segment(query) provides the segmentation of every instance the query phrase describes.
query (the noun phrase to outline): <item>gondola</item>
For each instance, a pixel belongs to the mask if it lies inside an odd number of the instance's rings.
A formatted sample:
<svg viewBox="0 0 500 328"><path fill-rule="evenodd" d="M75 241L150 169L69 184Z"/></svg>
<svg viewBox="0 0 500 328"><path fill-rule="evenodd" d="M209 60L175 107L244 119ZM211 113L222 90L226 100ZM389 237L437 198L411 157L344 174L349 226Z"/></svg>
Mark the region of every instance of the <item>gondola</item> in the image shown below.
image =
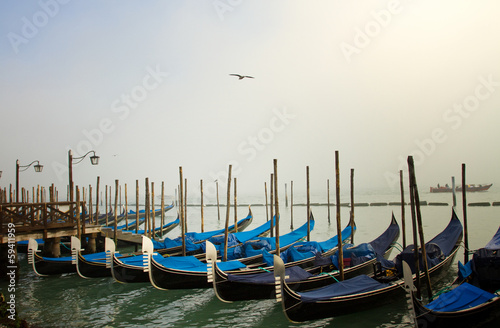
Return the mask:
<svg viewBox="0 0 500 328"><path fill-rule="evenodd" d="M449 327L460 328L479 327L491 322L500 323L500 227L493 238L485 247L474 252L472 259L464 266L459 263L459 275L453 285L453 289L445 293L440 294L437 298L425 305L421 299L417 298L416 291L411 280L408 282L414 313L418 327Z"/></svg>
<svg viewBox="0 0 500 328"><path fill-rule="evenodd" d="M58 257L60 258L48 257L44 257L36 253L41 252L38 249L38 244L36 240L31 238L28 243L28 249L27 254L28 264L32 265L34 272L39 276L43 276L67 273L72 273L76 272L76 268L72 260L72 256ZM71 252L76 251L81 248L79 239L76 244L74 238L71 241Z"/></svg>
<svg viewBox="0 0 500 328"><path fill-rule="evenodd" d="M285 267L281 258L275 256L275 274L277 278L277 300L281 302L284 314L291 322L301 322L309 320L340 316L365 310L402 299L405 295L402 262L407 261L413 262L414 254L413 245L408 245L405 250L396 256L395 261L381 261L383 270L375 272L369 275L362 275L313 290L297 292L290 288L285 280ZM451 264L459 248L462 238L463 229L462 225L453 210L451 220L445 229L435 237L425 244L430 269L429 274L436 277L445 272Z"/></svg>
<svg viewBox="0 0 500 328"><path fill-rule="evenodd" d="M140 210L138 216L135 211L131 210L129 210L128 213L128 219L130 219L135 220L137 216L139 218L144 218L146 214L145 210ZM164 211L165 213L170 210L174 207L174 203L173 202L169 205L164 207ZM155 209L154 213L154 216L158 216L161 215L162 211L161 207L160 209ZM152 209L150 212L150 215L152 215L153 213Z"/></svg>
<svg viewBox="0 0 500 328"><path fill-rule="evenodd" d="M121 257L113 256L112 266L113 276L116 281L124 283L141 282L150 282L148 271L147 262L138 259L147 258L138 252L134 257ZM190 233L191 240L188 244L188 239L186 236L186 247L187 253L196 254L199 258L204 256L204 240L198 240L195 238L218 238L221 232L223 233L225 229L202 233ZM268 234L271 228L271 220L254 229L249 231L240 231L244 225L240 223L251 221L252 214L250 209L248 216L238 222L238 232L233 232L232 236L242 236L235 239L241 238L242 240L254 238ZM143 249L152 247L155 251L155 256L180 257L182 248L181 239L174 242L176 246L165 248L158 248L164 245L169 246L173 242L162 243L149 240L147 246L143 238ZM235 225L229 226L229 231L235 231ZM150 247L149 243L153 244Z"/></svg>
<svg viewBox="0 0 500 328"><path fill-rule="evenodd" d="M204 242L210 238L213 238L224 234L225 229L219 229L205 232L187 232L185 235L186 255L192 255L199 254L204 252ZM171 239L167 237L161 240L153 240L154 249L161 255L168 255L173 256L182 254L182 235L174 239ZM253 214L249 205L249 211L247 217L238 221L236 225L231 225L227 231L231 233L238 232L240 236L247 234L254 236L256 231L260 231L259 234L264 234L268 232L270 228L266 224L250 231L244 231L253 222Z"/></svg>
<svg viewBox="0 0 500 328"><path fill-rule="evenodd" d="M105 258L105 253L103 252L83 255L82 252L80 240L72 235L70 249L71 249L72 256L54 257L46 257L38 255L38 242L34 239L30 239L28 243L28 252L27 252L29 264L31 264L35 273L40 276L53 275L67 273L73 273L77 272L76 263L77 265L77 257L81 259L80 264L87 266L81 269L84 272L89 276L97 275L101 277L101 273L95 273L93 274L89 273L94 265L95 265L98 272L102 270L101 264L103 258ZM179 223L178 217L177 219L168 223L163 226L163 229L168 229L171 227L176 227ZM106 274L103 276L108 276L111 274ZM115 256L119 257L120 253Z"/></svg>
<svg viewBox="0 0 500 328"><path fill-rule="evenodd" d="M241 300L275 298L274 266L261 268L247 269L229 274L219 269L218 262L213 262L213 285L216 296L223 302L229 302ZM335 258L332 253L338 250L335 243L335 248L325 254L316 254L315 256L295 261L290 261L285 263L288 278L287 282L292 289L296 291L317 288L331 283L338 276L339 272L331 270ZM344 262L351 264L343 270L346 278L372 271L373 265L376 261L377 254L388 256L399 236L400 230L396 220L392 214L390 225L379 237L368 243L364 243L357 246L350 244L344 246ZM350 224L342 232L343 241L351 235ZM282 253L281 258L291 258ZM299 243L292 248L297 248L303 243ZM338 240L337 235L334 239Z"/></svg>
<svg viewBox="0 0 500 328"><path fill-rule="evenodd" d="M193 256L189 256L181 258L163 257L154 255L150 258L149 273L149 278L153 286L159 289L178 289L201 288L209 288L213 286L208 280L208 268L211 264L210 255L217 252L210 253L209 251L205 252L207 257L205 262L201 261ZM275 237L262 237L247 241L238 247L240 251L244 249L246 251L243 256L235 255L239 253L238 248L234 247L230 250L228 249L228 260L219 264L222 270L231 271L240 269L250 264L262 263L263 259L262 251L265 249L260 247L264 245L269 251L274 252L276 248ZM282 251L289 247L307 235L308 224L307 222L299 228L285 235L279 237L280 250ZM309 225L311 231L314 227L314 220L309 220Z"/></svg>
<svg viewBox="0 0 500 328"><path fill-rule="evenodd" d="M111 277L111 266L112 254L116 254L115 249L115 244L112 239L105 237L105 251L86 255L82 254L82 250L77 250L75 258L76 270L79 276L83 278ZM121 256L118 253L117 256Z"/></svg>

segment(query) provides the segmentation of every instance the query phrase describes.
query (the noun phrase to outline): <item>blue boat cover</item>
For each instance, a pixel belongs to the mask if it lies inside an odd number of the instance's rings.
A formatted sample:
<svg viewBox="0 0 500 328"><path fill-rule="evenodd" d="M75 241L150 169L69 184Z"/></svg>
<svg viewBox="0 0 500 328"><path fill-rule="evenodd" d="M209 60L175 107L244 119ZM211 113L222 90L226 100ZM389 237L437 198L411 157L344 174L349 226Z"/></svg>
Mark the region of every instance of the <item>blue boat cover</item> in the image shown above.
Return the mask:
<svg viewBox="0 0 500 328"><path fill-rule="evenodd" d="M345 244L343 247L343 254L344 262L346 259L350 259L351 265L349 266L354 266L363 263L372 259L376 258L376 253L372 246L368 243L365 243L355 246L352 244ZM333 255L331 257L332 263L339 269L338 255L338 251Z"/></svg>
<svg viewBox="0 0 500 328"><path fill-rule="evenodd" d="M195 256L175 257L163 257L160 255L153 255L155 261L167 268L178 270L196 272L207 272L207 264L198 260ZM245 265L238 261L227 261L218 263L219 268L223 271L234 270L241 268L246 267Z"/></svg>
<svg viewBox="0 0 500 328"><path fill-rule="evenodd" d="M63 262L67 262L67 261L71 262L72 261L72 257L70 256L64 256L66 257L61 257L57 258L53 257L41 257L46 261Z"/></svg>
<svg viewBox="0 0 500 328"><path fill-rule="evenodd" d="M496 296L496 295L490 293L467 283L463 283L447 293L442 294L435 300L429 303L426 307L431 310L442 312L452 312L471 308L482 304Z"/></svg>
<svg viewBox="0 0 500 328"><path fill-rule="evenodd" d="M425 245L427 256L428 267L429 269L439 263L452 253L451 252L462 234L463 228L454 211L453 212L452 217L447 227L440 233L428 242ZM402 261L406 261L410 267L413 273L415 273L414 246L409 244L401 253L396 256L395 262L395 266L398 272L403 272L402 267ZM381 261L384 266L389 265L390 261ZM423 262L420 260L421 269L423 269Z"/></svg>
<svg viewBox="0 0 500 328"><path fill-rule="evenodd" d="M225 229L220 229L202 233L192 232L186 233L186 251L190 252L202 249L202 244L199 242L206 240L211 237L225 233ZM174 239L166 237L163 241L159 241L153 240L154 249L164 249L182 246L182 237L178 237ZM247 215L247 217L238 221L238 225L240 225L247 220L248 220L252 217ZM234 229L234 225L229 227L230 230Z"/></svg>
<svg viewBox="0 0 500 328"><path fill-rule="evenodd" d="M164 229L174 224L178 224L180 223L180 219L178 218L175 220L165 224L163 227L163 229ZM138 230L137 234L145 235L145 230L143 229L139 230ZM156 227L154 231L160 231L161 229L161 227ZM124 230L130 232L135 233L135 229L131 230Z"/></svg>
<svg viewBox="0 0 500 328"><path fill-rule="evenodd" d="M314 290L298 293L301 297L302 302L307 303L322 301L341 296L358 294L376 290L386 287L388 284L379 283L379 282L365 275L360 275L353 278L336 283Z"/></svg>
<svg viewBox="0 0 500 328"><path fill-rule="evenodd" d="M458 272L458 276L460 281L463 281L473 273L472 264L474 262L470 261L468 261L464 266L459 260L458 265L459 269Z"/></svg>
<svg viewBox="0 0 500 328"><path fill-rule="evenodd" d="M336 235L331 238L327 240L322 242L318 242L319 246L320 246L319 250L322 254L323 253L334 248L338 246L338 236ZM341 233L342 240L344 241L351 236L352 228L349 224ZM356 227L354 227L354 230L356 230Z"/></svg>
<svg viewBox="0 0 500 328"><path fill-rule="evenodd" d="M265 273L245 274L240 275L236 274L228 274L228 280L230 281L250 283L259 284L274 284L275 281L274 272L263 272ZM285 274L288 278L285 280L288 282L292 282L304 280L314 275L297 266L293 266L285 269Z"/></svg>
<svg viewBox="0 0 500 328"><path fill-rule="evenodd" d="M117 230L121 230L135 226L136 223L135 220L131 220L128 224L124 224L117 226ZM141 218L138 220L140 225L142 223L145 221L145 218ZM114 226L108 226L105 228L109 228L114 229ZM135 229L134 230L135 232Z"/></svg>
<svg viewBox="0 0 500 328"><path fill-rule="evenodd" d="M389 248L391 244L395 241L397 237L400 233L400 228L396 220L391 220L391 223L384 233L369 243L373 248L376 253L380 255L384 255Z"/></svg>
<svg viewBox="0 0 500 328"><path fill-rule="evenodd" d="M237 240L241 243L243 243L256 237L262 234L263 234L271 229L271 220L268 221L257 228L249 231L245 231L237 232L233 233L233 234ZM276 219L274 216L273 218L273 225L274 227L276 223Z"/></svg>
<svg viewBox="0 0 500 328"><path fill-rule="evenodd" d="M437 244L445 256L449 256L451 252L455 246L458 239L463 233L463 228L461 223L453 210L451 219L448 225L443 232L439 234L425 244Z"/></svg>
<svg viewBox="0 0 500 328"><path fill-rule="evenodd" d="M232 248L228 249L227 259L232 260L242 258L255 256L263 254L263 250L268 252L276 249L276 237L259 237ZM296 242L307 235L307 222L299 228L289 233L279 237L280 244L280 248L288 246ZM315 221L311 219L310 224L310 229L313 230ZM224 248L221 244L220 250L222 257ZM272 259L270 263L273 263Z"/></svg>
<svg viewBox="0 0 500 328"><path fill-rule="evenodd" d="M131 256L120 258L120 261L127 265L135 266L140 267L144 267L144 260L145 256L141 255L134 255L132 256Z"/></svg>

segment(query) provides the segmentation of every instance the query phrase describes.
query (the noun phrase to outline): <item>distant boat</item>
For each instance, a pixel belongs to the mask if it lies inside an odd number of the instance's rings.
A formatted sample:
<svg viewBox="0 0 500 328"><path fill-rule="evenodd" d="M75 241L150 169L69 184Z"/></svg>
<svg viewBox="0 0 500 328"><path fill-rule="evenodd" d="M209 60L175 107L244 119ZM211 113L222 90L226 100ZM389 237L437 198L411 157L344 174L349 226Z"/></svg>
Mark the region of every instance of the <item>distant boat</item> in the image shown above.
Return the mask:
<svg viewBox="0 0 500 328"><path fill-rule="evenodd" d="M479 185L472 184L468 184L467 186L466 184L466 191L474 192L479 191L486 191L493 185L491 184L483 185L479 184ZM432 193L451 192L454 190L449 185L443 186L438 185L437 187L430 187L430 192ZM462 191L462 186L458 186L454 189L457 191Z"/></svg>

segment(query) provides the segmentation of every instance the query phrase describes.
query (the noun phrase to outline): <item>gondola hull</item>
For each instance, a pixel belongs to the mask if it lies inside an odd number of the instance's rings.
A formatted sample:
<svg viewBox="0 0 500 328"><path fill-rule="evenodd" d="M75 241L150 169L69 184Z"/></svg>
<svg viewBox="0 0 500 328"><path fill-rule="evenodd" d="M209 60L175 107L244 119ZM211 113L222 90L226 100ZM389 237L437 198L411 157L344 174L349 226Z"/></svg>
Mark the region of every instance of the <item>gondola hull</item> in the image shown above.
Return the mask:
<svg viewBox="0 0 500 328"><path fill-rule="evenodd" d="M220 270L216 262L214 265L214 273L213 284L216 295L221 301L230 302L243 300L275 298L275 280L273 275L263 272L273 270L273 266L255 270L245 270L241 272L237 272L230 275ZM288 285L292 290L297 291L307 290L321 287L332 283L339 275L338 271L332 273L333 265L317 265L314 257L307 259L286 263L285 267L289 268L293 266L297 266L304 269L309 273L315 275L303 280L296 281L292 280L287 280ZM386 231L370 243L381 245L385 245L378 251L387 259L391 252L393 246L399 236L400 229L393 215L390 224ZM363 263L344 269L344 277L347 279L362 274L367 274L373 272L373 265L378 259L374 258ZM246 276L257 280L252 282L237 278ZM338 248L336 247L325 254L332 255Z"/></svg>
<svg viewBox="0 0 500 328"><path fill-rule="evenodd" d="M76 266L72 263L71 259L68 260L64 259L60 259L56 258L53 260L42 257L37 254L35 254L34 262L33 267L36 273L40 275L55 275L67 273L76 273Z"/></svg>
<svg viewBox="0 0 500 328"><path fill-rule="evenodd" d="M111 277L111 272L110 268L106 266L106 263L99 262L95 261L89 261L79 252L78 254L76 267L79 275L84 278L92 278L107 277Z"/></svg>
<svg viewBox="0 0 500 328"><path fill-rule="evenodd" d="M430 310L424 307L422 303L412 294L414 307L417 320L417 324L419 328L447 327L460 328L464 328L479 327L484 325L493 321L500 321L500 296L493 300L465 310L452 312L442 312Z"/></svg>
<svg viewBox="0 0 500 328"><path fill-rule="evenodd" d="M162 266L152 259L151 262L149 281L158 289L182 289L203 288L207 288L211 287L211 282L209 285L206 272L194 272L174 270Z"/></svg>
<svg viewBox="0 0 500 328"><path fill-rule="evenodd" d="M112 275L115 280L121 283L132 283L149 282L149 275L147 271L142 267L131 265L125 263L113 253L113 258L111 270ZM141 258L145 255L139 255Z"/></svg>
<svg viewBox="0 0 500 328"><path fill-rule="evenodd" d="M338 297L334 299L309 303L302 302L301 297L285 284L282 287L282 295L283 299L282 304L284 313L290 321L297 322L345 315L370 309L397 301L404 301L405 291L403 287L404 283L403 279L398 279L391 281L384 278L380 282L388 282L389 286L370 292ZM458 244L450 256L429 270L433 279L438 279L447 272L458 250ZM421 273L421 277L425 276Z"/></svg>

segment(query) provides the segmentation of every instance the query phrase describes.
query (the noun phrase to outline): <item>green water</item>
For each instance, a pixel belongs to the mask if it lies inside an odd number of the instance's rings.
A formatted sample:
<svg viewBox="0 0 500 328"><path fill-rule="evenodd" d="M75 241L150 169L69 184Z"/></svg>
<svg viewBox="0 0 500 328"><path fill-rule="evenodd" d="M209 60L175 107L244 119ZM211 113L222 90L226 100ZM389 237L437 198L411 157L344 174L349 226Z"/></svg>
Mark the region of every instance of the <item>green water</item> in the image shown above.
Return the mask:
<svg viewBox="0 0 500 328"><path fill-rule="evenodd" d="M115 283L112 278L84 279L75 274L45 277L37 277L28 265L24 255L20 255L20 278L16 285L16 308L21 317L40 327L257 327L409 327L410 323L405 299L395 300L392 304L356 314L298 324L289 323L281 311L281 305L272 300L246 301L227 304L217 300L212 289L174 290L163 291L155 289L150 283L132 284ZM401 208L397 206L370 206L355 208L355 216L358 229L355 238L355 243L369 242L388 227L392 211L401 226ZM481 248L492 236L499 226L500 206L468 207L469 249ZM451 216L451 206L422 206L425 237L430 239L446 226ZM312 240L322 241L336 234L336 207L330 209L330 225L328 221L328 206L312 206L317 225L311 235ZM205 230L224 228L225 208L221 209L221 221L217 221L217 207L208 206L204 208ZM398 194L388 195L369 194L359 196L355 202L390 202L399 200ZM188 230L200 231L200 207L190 206L188 210ZM281 215L280 232L285 233L290 231L291 210L282 200L280 210ZM266 221L266 212L264 206L253 206L254 221L248 230ZM468 196L468 201L500 201L500 194L491 192ZM305 222L306 206L293 206L294 227L298 227ZM451 195L426 194L421 195L422 200L451 203ZM456 265L448 276L433 287L437 289L454 278ZM410 209L406 206L407 238L411 244L410 223ZM349 208L341 207L342 226L348 222ZM238 218L246 216L248 208L238 206ZM456 213L462 219L462 207L459 200ZM169 233L168 237L176 237L181 230L177 229ZM454 261L463 260L463 249ZM6 284L1 284L2 293L6 293ZM174 211L168 217L173 220ZM250 204L256 199L247 199ZM231 222L235 214L231 212Z"/></svg>

